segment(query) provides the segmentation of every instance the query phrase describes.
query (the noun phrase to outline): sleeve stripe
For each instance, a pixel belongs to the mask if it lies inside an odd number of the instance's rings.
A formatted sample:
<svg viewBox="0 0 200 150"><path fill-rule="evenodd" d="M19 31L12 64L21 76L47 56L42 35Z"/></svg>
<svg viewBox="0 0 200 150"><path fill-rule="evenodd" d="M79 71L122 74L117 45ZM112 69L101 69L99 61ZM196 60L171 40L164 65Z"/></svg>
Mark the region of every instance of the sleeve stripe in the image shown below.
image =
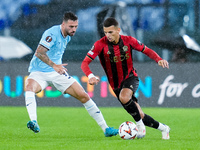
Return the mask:
<svg viewBox="0 0 200 150"><path fill-rule="evenodd" d="M142 51L140 52L144 52L146 46L144 44L144 47Z"/></svg>
<svg viewBox="0 0 200 150"><path fill-rule="evenodd" d="M48 50L50 49L41 44L38 44L41 46L47 49Z"/></svg>
<svg viewBox="0 0 200 150"><path fill-rule="evenodd" d="M87 54L87 58L88 57L92 60L94 60L92 57Z"/></svg>

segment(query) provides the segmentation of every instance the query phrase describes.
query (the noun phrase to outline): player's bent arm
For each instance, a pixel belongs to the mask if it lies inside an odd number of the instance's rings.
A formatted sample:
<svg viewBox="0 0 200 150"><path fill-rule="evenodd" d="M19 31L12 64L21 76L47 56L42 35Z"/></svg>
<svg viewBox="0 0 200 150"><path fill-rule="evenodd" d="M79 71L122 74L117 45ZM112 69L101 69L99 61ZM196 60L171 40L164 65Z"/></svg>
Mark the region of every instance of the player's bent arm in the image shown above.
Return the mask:
<svg viewBox="0 0 200 150"><path fill-rule="evenodd" d="M82 62L81 67L82 71L84 72L86 76L90 76L88 75L92 74L92 72L89 67L89 65L92 61L92 59L90 59L87 55Z"/></svg>
<svg viewBox="0 0 200 150"><path fill-rule="evenodd" d="M81 65L81 68L83 72L84 72L87 77L88 75L89 80L89 84L93 85L98 83L99 82L99 78L95 76L92 72L89 67L89 65L92 61L92 59L91 59L87 56L86 56Z"/></svg>
<svg viewBox="0 0 200 150"><path fill-rule="evenodd" d="M40 44L37 48L35 55L37 57L42 61L52 67L56 64L55 63L49 59L49 58L46 53L48 50L48 49L41 45Z"/></svg>
<svg viewBox="0 0 200 150"><path fill-rule="evenodd" d="M49 59L48 55L45 53L49 50L47 48L41 45L39 45L36 51L35 56L37 57L42 61L53 68L54 70L60 74L65 74L65 70L66 71L68 70L62 66L65 66L68 64L62 64L58 65L53 62L53 61Z"/></svg>

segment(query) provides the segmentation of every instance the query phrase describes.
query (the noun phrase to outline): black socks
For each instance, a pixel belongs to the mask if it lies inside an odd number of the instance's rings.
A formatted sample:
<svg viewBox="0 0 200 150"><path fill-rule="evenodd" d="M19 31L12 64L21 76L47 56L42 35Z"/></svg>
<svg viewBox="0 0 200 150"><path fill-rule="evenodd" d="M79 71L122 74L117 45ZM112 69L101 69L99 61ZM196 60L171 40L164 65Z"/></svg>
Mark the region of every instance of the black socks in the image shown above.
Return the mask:
<svg viewBox="0 0 200 150"><path fill-rule="evenodd" d="M144 126L147 126L157 129L159 125L159 122L155 120L150 116L146 114L145 115L143 119L142 119L144 124L146 125Z"/></svg>
<svg viewBox="0 0 200 150"><path fill-rule="evenodd" d="M127 112L133 117L136 122L140 120L141 118L139 111L135 103L131 98L126 104L122 104L122 105ZM159 125L159 122L155 120L150 116L146 114L145 114L143 119L142 119L145 126L151 127L157 129Z"/></svg>
<svg viewBox="0 0 200 150"><path fill-rule="evenodd" d="M126 104L122 104L122 105L127 112L133 117L135 121L139 121L141 118L139 111L135 103L131 98Z"/></svg>

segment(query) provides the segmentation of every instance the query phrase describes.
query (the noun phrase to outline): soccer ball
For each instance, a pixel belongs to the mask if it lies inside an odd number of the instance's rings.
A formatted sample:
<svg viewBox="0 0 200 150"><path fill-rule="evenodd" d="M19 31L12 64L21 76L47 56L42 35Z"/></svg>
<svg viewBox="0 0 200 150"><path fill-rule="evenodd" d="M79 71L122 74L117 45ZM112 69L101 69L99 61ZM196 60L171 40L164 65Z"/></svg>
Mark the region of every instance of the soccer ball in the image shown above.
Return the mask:
<svg viewBox="0 0 200 150"><path fill-rule="evenodd" d="M125 140L130 139L135 139L136 136L138 132L138 130L135 123L134 123L130 121L125 121L127 122L123 122L119 127L119 136L123 139L127 139Z"/></svg>

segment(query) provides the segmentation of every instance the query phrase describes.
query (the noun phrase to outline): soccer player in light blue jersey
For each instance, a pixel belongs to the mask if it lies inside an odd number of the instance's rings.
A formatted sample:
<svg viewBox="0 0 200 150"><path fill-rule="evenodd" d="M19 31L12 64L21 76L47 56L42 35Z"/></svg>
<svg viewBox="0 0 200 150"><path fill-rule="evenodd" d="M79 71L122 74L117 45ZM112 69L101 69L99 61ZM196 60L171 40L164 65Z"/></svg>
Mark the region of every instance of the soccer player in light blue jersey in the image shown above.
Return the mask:
<svg viewBox="0 0 200 150"><path fill-rule="evenodd" d="M114 136L118 134L118 129L111 128L107 125L101 112L98 108L94 102L88 95L80 84L72 77L68 74L66 68L67 64L62 64L62 57L68 43L74 35L77 29L78 25L78 18L74 13L70 12L66 12L64 15L63 20L61 25L56 25L48 29L44 32L34 55L30 63L29 70L30 74L27 79L25 85L25 100L26 106L30 119L31 120L27 123L27 127L37 134L40 130L37 120L37 114L36 110L37 106L35 96L35 94L41 91L47 87L47 86L52 85L58 90L65 94L69 94L79 100L84 106L88 112L95 120L102 129L106 137Z"/></svg>

